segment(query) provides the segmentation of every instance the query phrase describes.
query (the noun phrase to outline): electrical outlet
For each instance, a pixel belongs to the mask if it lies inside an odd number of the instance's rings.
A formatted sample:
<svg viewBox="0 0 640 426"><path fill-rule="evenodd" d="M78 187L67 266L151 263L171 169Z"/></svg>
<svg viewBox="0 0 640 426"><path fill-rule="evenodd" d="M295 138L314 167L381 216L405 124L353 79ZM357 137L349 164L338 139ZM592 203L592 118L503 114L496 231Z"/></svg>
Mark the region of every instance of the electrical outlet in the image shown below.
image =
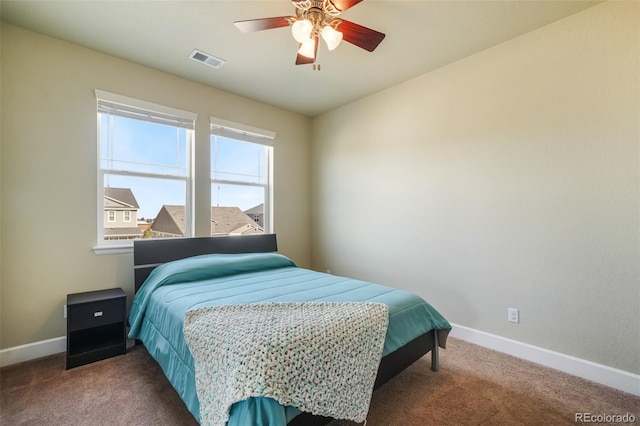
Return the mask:
<svg viewBox="0 0 640 426"><path fill-rule="evenodd" d="M515 323L519 323L519 310L516 308L508 308L508 321L511 322Z"/></svg>

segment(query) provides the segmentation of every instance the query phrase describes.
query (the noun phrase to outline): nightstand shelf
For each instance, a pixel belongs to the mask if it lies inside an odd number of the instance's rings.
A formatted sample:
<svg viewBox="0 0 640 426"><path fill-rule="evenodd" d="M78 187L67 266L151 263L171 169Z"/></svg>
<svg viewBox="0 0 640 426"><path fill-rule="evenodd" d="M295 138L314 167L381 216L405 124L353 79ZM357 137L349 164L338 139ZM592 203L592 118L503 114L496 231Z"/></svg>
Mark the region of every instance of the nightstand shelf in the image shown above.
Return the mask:
<svg viewBox="0 0 640 426"><path fill-rule="evenodd" d="M125 326L126 314L126 296L122 289L117 288L83 293L68 294L67 299L67 350L66 365L67 369L126 353L126 330Z"/></svg>

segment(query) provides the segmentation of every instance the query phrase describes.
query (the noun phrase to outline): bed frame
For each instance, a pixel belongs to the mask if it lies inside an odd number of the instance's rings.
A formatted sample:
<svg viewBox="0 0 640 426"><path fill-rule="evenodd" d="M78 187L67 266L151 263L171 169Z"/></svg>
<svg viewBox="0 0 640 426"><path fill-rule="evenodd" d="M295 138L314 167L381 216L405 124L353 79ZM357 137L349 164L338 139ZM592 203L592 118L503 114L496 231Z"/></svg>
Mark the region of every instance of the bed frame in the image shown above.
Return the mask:
<svg viewBox="0 0 640 426"><path fill-rule="evenodd" d="M276 234L256 234L254 235L187 238L155 239L148 239L134 240L134 265L135 287L136 292L153 269L161 264L171 261L193 256L212 253L233 254L259 252L267 253L277 251ZM438 350L438 334L435 330L431 330L408 343L402 347L382 358L374 386L374 390L378 388L430 351L431 351L431 369L437 372L439 367ZM316 426L325 425L334 419L302 413L289 422L289 426Z"/></svg>

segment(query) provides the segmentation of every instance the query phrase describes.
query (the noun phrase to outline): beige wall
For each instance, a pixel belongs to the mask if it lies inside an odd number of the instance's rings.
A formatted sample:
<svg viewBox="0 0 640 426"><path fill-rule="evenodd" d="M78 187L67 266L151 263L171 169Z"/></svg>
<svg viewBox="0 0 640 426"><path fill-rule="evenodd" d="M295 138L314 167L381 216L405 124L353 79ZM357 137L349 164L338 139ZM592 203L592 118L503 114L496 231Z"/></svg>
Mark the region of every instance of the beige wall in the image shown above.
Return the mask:
<svg viewBox="0 0 640 426"><path fill-rule="evenodd" d="M199 113L198 138L197 234L209 233L208 142L207 122L210 115L276 131L275 224L281 250L302 265L409 289L422 295L456 323L640 374L640 283L640 129L639 4L613 2L600 5L498 46L316 118L311 126L307 118L2 23L1 69L0 232L0 349L65 335L62 307L67 293L117 286L132 294L132 255L95 255L96 169L95 88ZM506 323L506 307L520 308L521 324Z"/></svg>
<svg viewBox="0 0 640 426"><path fill-rule="evenodd" d="M314 268L417 291L452 322L634 373L640 373L640 128L640 4L628 2L604 3L450 65L315 118L312 133L312 255ZM520 324L507 323L507 307L520 308Z"/></svg>
<svg viewBox="0 0 640 426"><path fill-rule="evenodd" d="M96 244L97 174L96 111L94 89L100 89L197 113L196 159L196 234L202 236L210 233L209 147L208 124L210 115L278 132L275 144L275 173L274 216L280 251L304 266L310 265L309 230L309 168L310 120L305 117L47 37L2 23L2 76L1 231L1 349L66 335L63 308L68 293L120 286L131 296L133 287L132 254L96 255L91 248Z"/></svg>

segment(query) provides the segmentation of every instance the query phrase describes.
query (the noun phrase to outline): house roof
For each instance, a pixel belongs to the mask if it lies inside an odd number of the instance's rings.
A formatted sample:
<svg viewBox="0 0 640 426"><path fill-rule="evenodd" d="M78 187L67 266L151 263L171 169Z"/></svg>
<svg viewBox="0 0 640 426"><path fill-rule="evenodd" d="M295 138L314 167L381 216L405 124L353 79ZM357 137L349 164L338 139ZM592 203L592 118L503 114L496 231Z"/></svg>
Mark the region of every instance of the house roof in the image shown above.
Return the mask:
<svg viewBox="0 0 640 426"><path fill-rule="evenodd" d="M137 226L135 227L111 228L104 228L104 236L107 237L117 236L121 237L130 236L137 236L142 235L142 230Z"/></svg>
<svg viewBox="0 0 640 426"><path fill-rule="evenodd" d="M264 212L264 204L262 203L249 209L244 211L245 214L263 214Z"/></svg>
<svg viewBox="0 0 640 426"><path fill-rule="evenodd" d="M260 233L264 232L263 228L258 225L254 220L237 207L219 207L215 206L211 208L211 234L230 234L237 233L241 234L252 233ZM185 235L185 208L181 205L164 205L150 228L154 231Z"/></svg>
<svg viewBox="0 0 640 426"><path fill-rule="evenodd" d="M184 236L185 232L185 210L184 206L176 205L163 205L156 217L151 225L151 229L154 231Z"/></svg>
<svg viewBox="0 0 640 426"><path fill-rule="evenodd" d="M104 196L110 199L118 202L136 209L140 209L138 203L133 193L130 188L126 188L104 187Z"/></svg>
<svg viewBox="0 0 640 426"><path fill-rule="evenodd" d="M211 233L214 234L246 233L259 232L263 232L263 229L251 218L245 213L237 207L212 207L211 210Z"/></svg>

